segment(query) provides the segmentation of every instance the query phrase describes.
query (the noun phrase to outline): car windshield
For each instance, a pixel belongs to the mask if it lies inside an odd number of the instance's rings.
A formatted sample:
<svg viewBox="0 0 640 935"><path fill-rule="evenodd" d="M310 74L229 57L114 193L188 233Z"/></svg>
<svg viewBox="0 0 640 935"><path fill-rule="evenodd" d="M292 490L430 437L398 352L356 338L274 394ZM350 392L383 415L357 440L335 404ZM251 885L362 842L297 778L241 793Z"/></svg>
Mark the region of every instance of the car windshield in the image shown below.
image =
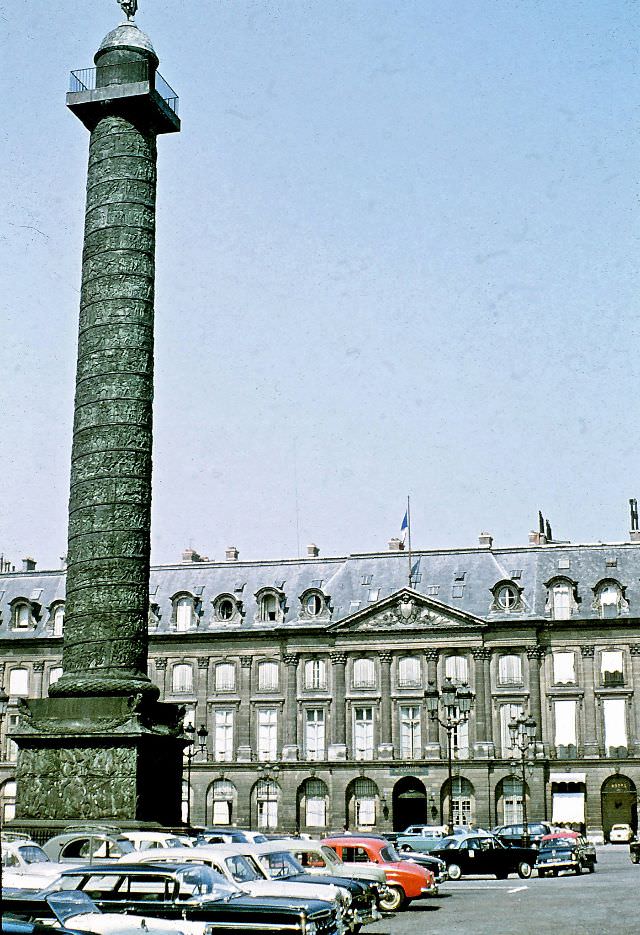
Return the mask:
<svg viewBox="0 0 640 935"><path fill-rule="evenodd" d="M208 866L199 865L177 871L176 876L179 881L179 899L186 899L205 896L210 899L227 899L239 893L238 888L234 886L219 873Z"/></svg>
<svg viewBox="0 0 640 935"><path fill-rule="evenodd" d="M396 862L400 860L399 854L393 845L389 844L381 848L380 852L380 856L383 861L388 862Z"/></svg>
<svg viewBox="0 0 640 935"><path fill-rule="evenodd" d="M255 865L243 855L235 855L225 859L225 864L234 880L238 883L244 883L257 880L264 880L264 876L260 873Z"/></svg>
<svg viewBox="0 0 640 935"><path fill-rule="evenodd" d="M322 845L320 849L321 854L323 855L327 863L336 866L341 866L342 862L340 858L334 849L327 845Z"/></svg>
<svg viewBox="0 0 640 935"><path fill-rule="evenodd" d="M49 859L44 851L38 845L22 845L18 849L21 856L27 864L32 864L45 862L49 862Z"/></svg>
<svg viewBox="0 0 640 935"><path fill-rule="evenodd" d="M304 873L304 868L296 859L293 855L285 851L262 854L260 860L271 878L285 878Z"/></svg>

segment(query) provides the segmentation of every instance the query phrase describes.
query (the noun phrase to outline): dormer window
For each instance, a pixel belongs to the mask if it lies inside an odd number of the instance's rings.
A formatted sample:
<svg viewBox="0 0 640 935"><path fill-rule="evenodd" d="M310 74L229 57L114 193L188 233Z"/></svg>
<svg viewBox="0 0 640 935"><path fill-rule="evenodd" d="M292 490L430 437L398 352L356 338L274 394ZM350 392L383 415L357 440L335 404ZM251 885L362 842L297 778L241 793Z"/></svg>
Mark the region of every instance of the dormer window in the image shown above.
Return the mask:
<svg viewBox="0 0 640 935"><path fill-rule="evenodd" d="M197 605L199 602L192 592L186 591L181 591L173 595L171 599L173 608L172 617L173 628L178 632L185 632L193 629L197 624Z"/></svg>
<svg viewBox="0 0 640 935"><path fill-rule="evenodd" d="M304 591L300 597L301 611L301 617L312 618L327 617L330 612L328 596L319 588L314 587Z"/></svg>
<svg viewBox="0 0 640 935"><path fill-rule="evenodd" d="M229 593L225 593L217 596L213 602L213 611L215 620L223 623L236 622L240 622L241 612L241 605L235 597L235 596Z"/></svg>
<svg viewBox="0 0 640 935"><path fill-rule="evenodd" d="M31 603L25 599L18 599L12 603L12 627L15 629L27 629L33 626L35 622L33 618Z"/></svg>
<svg viewBox="0 0 640 935"><path fill-rule="evenodd" d="M600 582L594 589L594 593L595 597L593 607L601 618L614 618L620 615L621 611L628 610L628 605L624 595L624 590L617 580L608 579Z"/></svg>
<svg viewBox="0 0 640 935"><path fill-rule="evenodd" d="M498 582L492 589L493 597L493 603L492 610L502 613L509 613L523 609L521 599L522 589L511 581Z"/></svg>
<svg viewBox="0 0 640 935"><path fill-rule="evenodd" d="M550 579L546 584L548 590L547 595L546 612L555 620L569 620L577 610L578 605L577 590L577 583L567 578L561 578Z"/></svg>
<svg viewBox="0 0 640 935"><path fill-rule="evenodd" d="M64 603L61 602L51 606L51 616L53 635L57 637L63 636L64 615L65 609Z"/></svg>
<svg viewBox="0 0 640 935"><path fill-rule="evenodd" d="M261 622L281 622L284 618L284 594L280 589L272 588L264 588L256 593L256 598L258 605L258 620Z"/></svg>

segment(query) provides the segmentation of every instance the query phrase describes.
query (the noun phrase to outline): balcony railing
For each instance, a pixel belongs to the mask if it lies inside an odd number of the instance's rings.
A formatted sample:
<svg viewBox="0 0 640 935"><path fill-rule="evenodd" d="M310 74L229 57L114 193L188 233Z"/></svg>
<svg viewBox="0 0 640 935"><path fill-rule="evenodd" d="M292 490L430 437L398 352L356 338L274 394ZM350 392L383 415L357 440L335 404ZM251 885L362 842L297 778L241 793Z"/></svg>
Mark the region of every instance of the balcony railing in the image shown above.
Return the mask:
<svg viewBox="0 0 640 935"><path fill-rule="evenodd" d="M178 114L179 99L177 94L159 73L150 67L147 61L136 60L112 65L103 65L96 68L79 69L71 72L69 89L71 93L88 92L107 87L149 81L151 85L174 113Z"/></svg>

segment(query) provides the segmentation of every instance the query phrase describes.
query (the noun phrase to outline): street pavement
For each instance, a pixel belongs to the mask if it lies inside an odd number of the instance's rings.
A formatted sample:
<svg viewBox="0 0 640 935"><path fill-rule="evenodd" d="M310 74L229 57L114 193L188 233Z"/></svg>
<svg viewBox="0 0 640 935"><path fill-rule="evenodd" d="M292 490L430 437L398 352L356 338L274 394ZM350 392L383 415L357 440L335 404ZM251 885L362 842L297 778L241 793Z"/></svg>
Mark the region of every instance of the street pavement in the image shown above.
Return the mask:
<svg viewBox="0 0 640 935"><path fill-rule="evenodd" d="M640 865L631 864L627 845L607 845L597 849L598 860L595 873L538 879L536 873L527 881L513 875L503 882L489 877L472 877L442 885L439 897L411 903L408 909L365 928L362 935L426 935L433 932L445 935L569 935L640 935Z"/></svg>

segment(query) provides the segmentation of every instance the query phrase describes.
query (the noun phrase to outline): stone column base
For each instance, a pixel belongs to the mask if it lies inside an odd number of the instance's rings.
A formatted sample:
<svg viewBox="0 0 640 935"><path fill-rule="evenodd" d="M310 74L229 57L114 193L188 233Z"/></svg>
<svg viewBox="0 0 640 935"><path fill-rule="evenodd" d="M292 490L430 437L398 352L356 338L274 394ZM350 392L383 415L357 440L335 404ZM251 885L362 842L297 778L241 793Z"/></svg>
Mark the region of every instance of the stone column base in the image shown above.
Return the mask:
<svg viewBox="0 0 640 935"><path fill-rule="evenodd" d="M393 744L387 743L383 743L378 746L378 758L382 760L389 760L393 759L394 755L394 751Z"/></svg>
<svg viewBox="0 0 640 935"><path fill-rule="evenodd" d="M583 758L599 758L601 754L599 746L596 742L585 742L583 748Z"/></svg>
<svg viewBox="0 0 640 935"><path fill-rule="evenodd" d="M330 761L345 761L347 758L347 749L345 744L329 744L327 759Z"/></svg>
<svg viewBox="0 0 640 935"><path fill-rule="evenodd" d="M288 744L283 746L282 751L282 761L295 761L299 760L299 749L298 745L294 744Z"/></svg>
<svg viewBox="0 0 640 935"><path fill-rule="evenodd" d="M245 746L243 745L238 747L236 757L236 762L251 762L252 758L252 751L251 746Z"/></svg>
<svg viewBox="0 0 640 935"><path fill-rule="evenodd" d="M425 744L424 753L424 759L431 760L437 760L441 759L441 747L440 743L436 742L429 742Z"/></svg>
<svg viewBox="0 0 640 935"><path fill-rule="evenodd" d="M73 821L107 821L116 823L155 822L168 826L182 825L181 810L183 758L183 708L177 705L146 701L139 696L90 696L34 699L21 702L19 723L11 735L19 747L16 773L17 789L15 825L27 827L31 821L63 826Z"/></svg>

